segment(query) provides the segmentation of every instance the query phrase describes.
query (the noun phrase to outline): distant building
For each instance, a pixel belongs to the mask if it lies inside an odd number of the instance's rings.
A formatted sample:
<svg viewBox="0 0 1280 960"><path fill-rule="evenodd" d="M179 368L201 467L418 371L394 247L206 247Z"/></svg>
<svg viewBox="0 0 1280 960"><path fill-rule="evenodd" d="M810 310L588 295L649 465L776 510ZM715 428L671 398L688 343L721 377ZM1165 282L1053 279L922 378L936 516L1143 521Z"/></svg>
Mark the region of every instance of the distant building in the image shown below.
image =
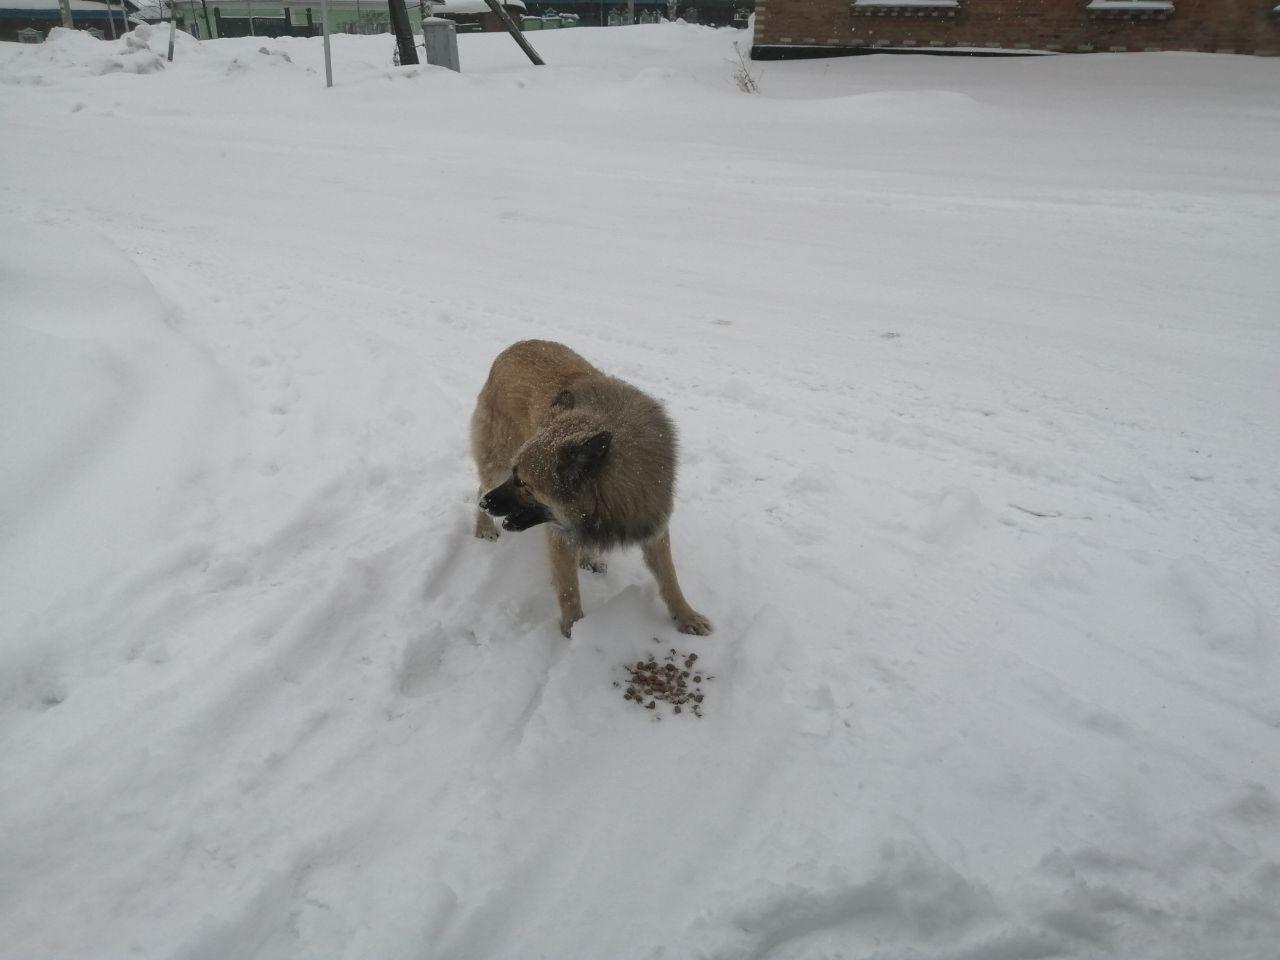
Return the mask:
<svg viewBox="0 0 1280 960"><path fill-rule="evenodd" d="M201 39L247 36L312 36L321 34L321 0L174 0L179 26ZM390 17L386 0L328 0L329 29L331 33L378 34L391 32ZM433 0L434 15L454 20L460 29L495 30L504 28L483 0ZM421 7L417 0L405 0L414 32L421 32ZM516 19L525 12L525 0L503 0L502 5Z"/></svg>
<svg viewBox="0 0 1280 960"><path fill-rule="evenodd" d="M888 51L1011 53L1033 50L1059 52L1199 51L1267 55L1280 55L1280 4L1275 0L757 0L752 58L767 59Z"/></svg>
<svg viewBox="0 0 1280 960"><path fill-rule="evenodd" d="M632 7L637 23L656 23L666 19L683 19L689 22L715 26L734 26L745 27L752 0L633 0ZM604 26L625 24L628 7L626 0L528 0L530 12L539 15L553 11L576 14L582 26Z"/></svg>
<svg viewBox="0 0 1280 960"><path fill-rule="evenodd" d="M0 0L0 41L17 41L21 30L36 30L44 39L52 28L63 26L59 0ZM73 25L76 29L101 31L104 38L130 31L136 23L137 4L132 0L113 0L109 5L99 0L70 0Z"/></svg>

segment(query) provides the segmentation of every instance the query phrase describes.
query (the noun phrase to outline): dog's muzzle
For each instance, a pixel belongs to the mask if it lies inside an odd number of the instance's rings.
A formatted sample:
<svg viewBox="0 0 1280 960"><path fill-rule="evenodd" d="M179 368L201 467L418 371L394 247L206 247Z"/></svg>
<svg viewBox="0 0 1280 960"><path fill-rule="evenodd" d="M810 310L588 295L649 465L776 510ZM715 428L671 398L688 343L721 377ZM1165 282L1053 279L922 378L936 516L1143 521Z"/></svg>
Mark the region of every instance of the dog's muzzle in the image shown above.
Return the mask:
<svg viewBox="0 0 1280 960"><path fill-rule="evenodd" d="M506 516L502 523L503 529L515 532L522 531L549 521L552 517L549 511L539 503L530 507L521 509Z"/></svg>
<svg viewBox="0 0 1280 960"><path fill-rule="evenodd" d="M520 494L512 481L509 480L480 497L479 508L493 516L503 518L502 528L515 533L551 520L552 516L549 510L541 504Z"/></svg>

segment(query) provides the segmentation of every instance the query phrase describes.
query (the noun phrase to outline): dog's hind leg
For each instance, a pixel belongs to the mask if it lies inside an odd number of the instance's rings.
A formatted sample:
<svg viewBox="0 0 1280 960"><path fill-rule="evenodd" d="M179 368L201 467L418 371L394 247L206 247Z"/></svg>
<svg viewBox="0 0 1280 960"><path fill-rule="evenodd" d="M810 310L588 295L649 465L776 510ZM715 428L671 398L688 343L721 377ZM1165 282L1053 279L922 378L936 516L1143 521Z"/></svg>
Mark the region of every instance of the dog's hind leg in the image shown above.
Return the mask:
<svg viewBox="0 0 1280 960"><path fill-rule="evenodd" d="M670 549L669 532L665 532L643 543L642 548L645 563L656 579L661 596L681 633L697 635L709 635L713 629L710 621L691 607L685 599L678 583Z"/></svg>
<svg viewBox="0 0 1280 960"><path fill-rule="evenodd" d="M548 529L548 543L553 586L555 590L560 610L560 622L561 632L566 638L570 637L573 624L583 617L580 598L577 567L577 548L553 529Z"/></svg>

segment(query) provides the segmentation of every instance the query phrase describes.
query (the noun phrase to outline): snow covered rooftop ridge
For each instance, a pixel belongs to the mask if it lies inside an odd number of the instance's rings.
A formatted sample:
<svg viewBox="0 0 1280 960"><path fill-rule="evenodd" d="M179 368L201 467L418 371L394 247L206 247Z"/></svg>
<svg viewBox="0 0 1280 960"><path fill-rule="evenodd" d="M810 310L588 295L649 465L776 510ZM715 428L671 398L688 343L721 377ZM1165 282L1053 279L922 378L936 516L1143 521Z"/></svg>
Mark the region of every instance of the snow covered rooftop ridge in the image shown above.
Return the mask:
<svg viewBox="0 0 1280 960"><path fill-rule="evenodd" d="M0 0L0 10L57 11L61 9L59 0ZM110 4L102 0L69 0L72 11L99 12L111 11L118 15L121 9L121 0L110 0ZM123 0L125 9L131 13L137 11L139 5L133 0Z"/></svg>
<svg viewBox="0 0 1280 960"><path fill-rule="evenodd" d="M1086 9L1093 10L1103 10L1122 11L1126 10L1141 11L1174 11L1174 5L1173 0L1090 0Z"/></svg>
<svg viewBox="0 0 1280 960"><path fill-rule="evenodd" d="M467 15L489 13L490 9L484 0L437 0L433 4L436 14L452 14ZM378 7L379 0L329 0L330 8L339 8L347 10L379 8L385 11L385 3ZM318 0L278 0L286 7L293 9L317 7ZM523 0L504 0L503 6L524 10L528 8ZM418 5L413 0L409 0L409 6L416 9ZM184 4L190 0L179 0Z"/></svg>
<svg viewBox="0 0 1280 960"><path fill-rule="evenodd" d="M959 6L958 0L852 0L852 6L857 7L873 8L882 7L907 7L930 8L955 8Z"/></svg>
<svg viewBox="0 0 1280 960"><path fill-rule="evenodd" d="M441 0L441 2L433 3L433 9L436 14L482 14L492 12L484 0ZM524 0L503 0L503 6L517 8L522 10L527 9Z"/></svg>

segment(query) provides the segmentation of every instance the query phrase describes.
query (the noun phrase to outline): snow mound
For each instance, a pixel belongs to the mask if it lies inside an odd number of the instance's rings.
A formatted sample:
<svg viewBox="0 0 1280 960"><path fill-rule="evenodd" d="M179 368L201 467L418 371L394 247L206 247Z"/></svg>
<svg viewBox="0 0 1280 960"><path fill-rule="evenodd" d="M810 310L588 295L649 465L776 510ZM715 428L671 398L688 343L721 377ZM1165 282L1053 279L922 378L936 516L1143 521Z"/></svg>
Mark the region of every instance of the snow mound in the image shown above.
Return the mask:
<svg viewBox="0 0 1280 960"><path fill-rule="evenodd" d="M116 75L147 75L166 70L169 35L168 29L141 24L120 38L98 40L83 30L54 27L43 44L23 45L10 56L0 61L0 82L31 85L66 85L72 77ZM175 35L175 59L199 62L211 55L209 48L188 34L178 30Z"/></svg>
<svg viewBox="0 0 1280 960"><path fill-rule="evenodd" d="M98 40L84 31L58 27L51 30L48 39L32 53L52 67L60 70L93 75L104 75L112 73L147 74L159 72L165 68L165 54L152 49L152 41L159 47L157 32L147 25L140 25L119 39L113 40Z"/></svg>

